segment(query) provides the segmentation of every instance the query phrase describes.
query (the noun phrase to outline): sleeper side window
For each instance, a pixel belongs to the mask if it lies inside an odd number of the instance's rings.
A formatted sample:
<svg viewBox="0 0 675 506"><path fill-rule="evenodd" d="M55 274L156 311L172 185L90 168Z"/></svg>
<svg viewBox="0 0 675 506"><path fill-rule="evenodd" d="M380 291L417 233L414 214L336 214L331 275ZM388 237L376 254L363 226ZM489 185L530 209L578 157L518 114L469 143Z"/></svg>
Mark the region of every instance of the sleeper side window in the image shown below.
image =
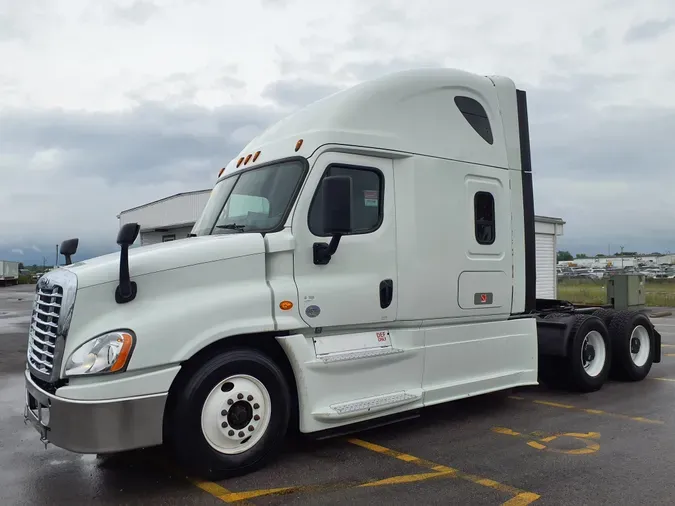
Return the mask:
<svg viewBox="0 0 675 506"><path fill-rule="evenodd" d="M496 238L495 219L495 201L493 195L488 192L482 191L476 193L474 197L475 231L476 240L479 244L486 245L490 245L494 243Z"/></svg>
<svg viewBox="0 0 675 506"><path fill-rule="evenodd" d="M325 230L323 226L322 205L322 186L323 178L330 176L349 176L352 180L352 230L351 235L370 233L378 229L382 221L383 211L383 192L384 188L382 172L371 168L348 166L333 165L328 167L317 188L310 207L308 219L309 230L316 236L326 236Z"/></svg>

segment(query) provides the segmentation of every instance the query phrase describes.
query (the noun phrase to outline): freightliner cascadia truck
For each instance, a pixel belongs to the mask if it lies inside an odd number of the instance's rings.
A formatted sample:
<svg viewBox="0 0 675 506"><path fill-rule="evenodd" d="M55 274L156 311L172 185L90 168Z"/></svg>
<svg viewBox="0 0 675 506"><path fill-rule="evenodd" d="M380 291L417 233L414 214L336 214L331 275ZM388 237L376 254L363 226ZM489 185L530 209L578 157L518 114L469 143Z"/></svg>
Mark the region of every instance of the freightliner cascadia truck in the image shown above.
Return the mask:
<svg viewBox="0 0 675 506"><path fill-rule="evenodd" d="M117 235L120 252L72 264L73 244L63 243L66 265L44 275L37 284L27 349L25 418L35 427L42 441L79 453L103 454L164 444L186 471L210 480L247 473L269 463L290 431L322 438L411 417L423 407L516 387L556 382L582 392L598 391L610 376L640 381L661 358L661 337L645 314L536 298L534 208L526 94L507 77L478 75L450 68L403 71L357 85L296 111L255 138L221 170L201 216L187 239L131 249L140 230L136 223L124 224Z"/></svg>

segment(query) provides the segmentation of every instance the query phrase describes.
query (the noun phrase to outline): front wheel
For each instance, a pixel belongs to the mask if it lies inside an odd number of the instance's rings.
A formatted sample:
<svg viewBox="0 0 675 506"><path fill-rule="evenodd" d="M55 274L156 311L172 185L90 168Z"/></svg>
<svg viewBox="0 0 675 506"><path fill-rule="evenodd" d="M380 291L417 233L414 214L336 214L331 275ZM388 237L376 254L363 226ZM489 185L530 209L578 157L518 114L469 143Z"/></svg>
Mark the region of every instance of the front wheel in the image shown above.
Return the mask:
<svg viewBox="0 0 675 506"><path fill-rule="evenodd" d="M254 349L238 349L224 352L208 360L185 383L177 394L175 406L170 415L169 430L171 434L169 441L180 464L187 470L207 479L216 480L248 473L262 466L276 454L288 429L291 400L287 380L278 365L266 355Z"/></svg>

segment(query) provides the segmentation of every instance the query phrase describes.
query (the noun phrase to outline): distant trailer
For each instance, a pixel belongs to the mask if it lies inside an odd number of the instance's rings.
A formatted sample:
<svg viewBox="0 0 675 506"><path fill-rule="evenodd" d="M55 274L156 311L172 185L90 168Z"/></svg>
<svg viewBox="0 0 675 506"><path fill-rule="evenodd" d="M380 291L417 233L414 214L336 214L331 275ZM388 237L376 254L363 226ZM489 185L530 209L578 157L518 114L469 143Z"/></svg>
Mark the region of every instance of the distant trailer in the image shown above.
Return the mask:
<svg viewBox="0 0 675 506"><path fill-rule="evenodd" d="M0 260L0 286L5 286L14 285L18 284L19 276L19 262L7 261Z"/></svg>

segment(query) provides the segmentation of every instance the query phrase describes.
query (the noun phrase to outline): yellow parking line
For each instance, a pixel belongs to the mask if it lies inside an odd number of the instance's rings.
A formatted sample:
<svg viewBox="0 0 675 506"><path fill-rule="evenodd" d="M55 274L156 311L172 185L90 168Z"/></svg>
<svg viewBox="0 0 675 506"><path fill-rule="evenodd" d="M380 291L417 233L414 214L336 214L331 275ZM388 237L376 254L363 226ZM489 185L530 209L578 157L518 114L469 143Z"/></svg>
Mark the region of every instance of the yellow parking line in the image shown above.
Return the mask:
<svg viewBox="0 0 675 506"><path fill-rule="evenodd" d="M650 419L642 417L608 412L603 410L587 408L583 408L567 404L536 399L530 401L536 404L582 412L595 415L601 415L616 418L623 419L645 423L663 425L665 422L658 420ZM516 400L527 400L523 397L509 396L509 398ZM661 378L652 378L656 380Z"/></svg>
<svg viewBox="0 0 675 506"><path fill-rule="evenodd" d="M224 502L229 503L241 501L242 500L231 498L235 493L213 482L207 481L198 480L190 479L190 482L197 487L213 496L214 497Z"/></svg>
<svg viewBox="0 0 675 506"><path fill-rule="evenodd" d="M514 496L504 504L510 506L525 506L535 501L541 497L537 494L525 491L490 479L463 472L457 469L442 465L372 443L362 440L353 438L347 440L351 443L366 449L429 469L437 472L433 473L425 473L426 479L430 479L438 477L449 477L458 478Z"/></svg>
<svg viewBox="0 0 675 506"><path fill-rule="evenodd" d="M663 381L675 382L675 379L669 378L657 377L653 377L649 379Z"/></svg>

